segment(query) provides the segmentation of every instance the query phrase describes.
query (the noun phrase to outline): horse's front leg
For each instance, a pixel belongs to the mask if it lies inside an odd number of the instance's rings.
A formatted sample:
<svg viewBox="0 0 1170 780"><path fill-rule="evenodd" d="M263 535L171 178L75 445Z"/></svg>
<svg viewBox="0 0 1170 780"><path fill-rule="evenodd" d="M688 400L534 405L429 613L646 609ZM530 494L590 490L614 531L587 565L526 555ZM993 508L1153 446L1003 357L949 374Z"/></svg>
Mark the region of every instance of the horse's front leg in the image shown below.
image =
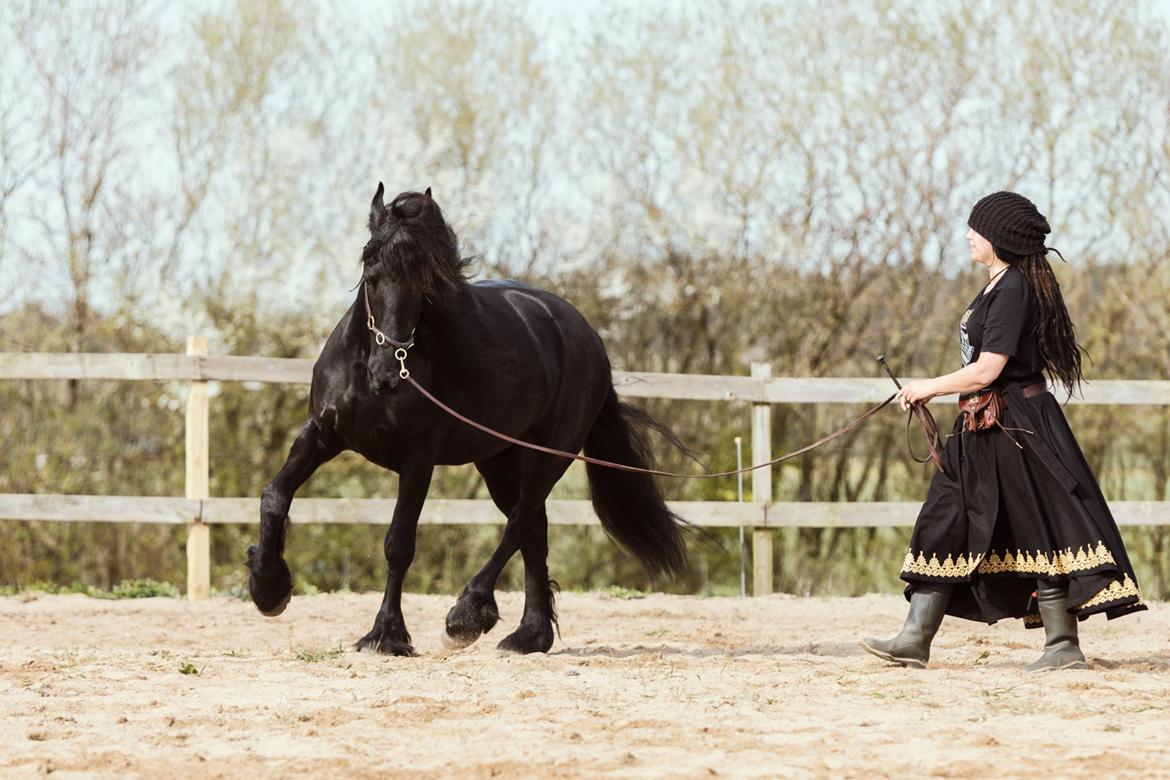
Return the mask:
<svg viewBox="0 0 1170 780"><path fill-rule="evenodd" d="M283 557L283 552L288 524L288 513L295 491L314 473L317 468L337 455L341 448L328 441L314 420L309 420L302 428L292 446L287 460L274 479L264 488L261 499L261 519L259 544L248 546L246 564L249 571L249 590L254 603L263 614L272 617L282 614L291 597L292 585L291 573Z"/></svg>
<svg viewBox="0 0 1170 780"><path fill-rule="evenodd" d="M402 585L415 551L417 524L433 473L433 463L427 461L425 465L417 463L404 467L400 475L400 487L392 521L385 539L384 550L388 565L387 579L383 601L370 632L354 645L357 650L368 650L402 656L415 655L401 610Z"/></svg>

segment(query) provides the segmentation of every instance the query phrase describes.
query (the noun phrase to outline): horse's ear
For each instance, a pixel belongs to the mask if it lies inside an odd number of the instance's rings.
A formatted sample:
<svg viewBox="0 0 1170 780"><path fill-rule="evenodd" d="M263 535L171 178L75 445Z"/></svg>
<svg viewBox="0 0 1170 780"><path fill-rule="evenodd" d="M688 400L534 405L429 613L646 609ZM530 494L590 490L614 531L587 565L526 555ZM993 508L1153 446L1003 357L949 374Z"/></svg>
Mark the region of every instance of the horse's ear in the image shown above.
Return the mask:
<svg viewBox="0 0 1170 780"><path fill-rule="evenodd" d="M383 182L379 182L377 190L371 202L371 209L369 217L369 228L372 233L377 232L382 226L385 220L385 208L383 200L384 190Z"/></svg>
<svg viewBox="0 0 1170 780"><path fill-rule="evenodd" d="M430 186L425 191L424 195L428 202L433 202Z"/></svg>

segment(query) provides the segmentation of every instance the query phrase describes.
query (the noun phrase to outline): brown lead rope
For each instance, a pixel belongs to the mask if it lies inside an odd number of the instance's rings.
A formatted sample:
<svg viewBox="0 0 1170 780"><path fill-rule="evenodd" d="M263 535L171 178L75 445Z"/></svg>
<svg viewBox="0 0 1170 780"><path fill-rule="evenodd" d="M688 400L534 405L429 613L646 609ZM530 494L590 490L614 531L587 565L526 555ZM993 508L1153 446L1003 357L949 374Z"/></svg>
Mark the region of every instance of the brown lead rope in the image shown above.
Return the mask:
<svg viewBox="0 0 1170 780"><path fill-rule="evenodd" d="M917 462L924 463L933 460L938 470L947 475L941 451L943 439L931 412L927 409L925 404L916 403L911 405L907 419L906 438L907 445L911 458ZM914 452L913 447L910 443L910 435L911 423L915 417L918 421L928 448L928 455L920 458ZM880 355L875 358L901 392L902 386L885 359L885 355Z"/></svg>
<svg viewBox="0 0 1170 780"><path fill-rule="evenodd" d="M907 448L912 459L917 462L924 464L933 461L939 471L946 473L942 454L943 438L930 411L923 404L914 404L911 408L907 418L906 437ZM915 454L911 441L911 434L912 422L917 418L928 449L928 454L921 457Z"/></svg>
<svg viewBox="0 0 1170 780"><path fill-rule="evenodd" d="M855 429L893 401L895 396L891 396L849 424L802 448L766 462L737 470L700 474L683 474L626 465L530 443L496 431L461 414L445 404L420 385L405 369L403 378L435 405L453 417L483 432L512 444L544 453L620 470L671 478L718 478L744 473L774 465L806 453Z"/></svg>
<svg viewBox="0 0 1170 780"><path fill-rule="evenodd" d="M496 431L459 413L441 401L420 385L411 375L405 364L409 349L414 345L414 330L406 342L399 342L387 336L378 329L369 303L368 294L363 283L368 330L373 334L377 345L383 347L389 344L395 347L394 357L400 364L399 377L408 382L435 405L453 417L483 432L512 444L548 454L624 471L679 479L700 478L717 478L745 473L777 464L806 453L855 429L893 401L896 395L892 395L881 403L847 425L800 449L763 463L740 469L708 474L689 475L626 465L530 443ZM925 420L920 417L927 440L934 455L938 436L931 415L920 405L915 405L914 411L924 413L934 431L933 441L929 434ZM936 456L936 462L942 470L942 461ZM884 365L884 356L878 359Z"/></svg>

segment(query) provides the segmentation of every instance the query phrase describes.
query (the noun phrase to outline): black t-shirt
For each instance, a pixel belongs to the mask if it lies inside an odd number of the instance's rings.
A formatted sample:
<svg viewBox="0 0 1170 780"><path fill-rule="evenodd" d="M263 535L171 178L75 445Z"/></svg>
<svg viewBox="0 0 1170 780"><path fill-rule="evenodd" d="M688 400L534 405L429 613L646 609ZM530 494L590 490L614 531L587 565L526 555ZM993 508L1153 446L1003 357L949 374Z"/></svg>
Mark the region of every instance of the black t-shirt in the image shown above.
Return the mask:
<svg viewBox="0 0 1170 780"><path fill-rule="evenodd" d="M981 291L971 303L960 321L960 349L964 366L974 362L982 352L987 352L1008 355L1009 359L1000 376L993 384L997 386L1012 382L1028 385L1044 381L1042 360L1037 336L1038 305L1030 284L1025 275L1014 265L1006 270L992 289L986 293Z"/></svg>

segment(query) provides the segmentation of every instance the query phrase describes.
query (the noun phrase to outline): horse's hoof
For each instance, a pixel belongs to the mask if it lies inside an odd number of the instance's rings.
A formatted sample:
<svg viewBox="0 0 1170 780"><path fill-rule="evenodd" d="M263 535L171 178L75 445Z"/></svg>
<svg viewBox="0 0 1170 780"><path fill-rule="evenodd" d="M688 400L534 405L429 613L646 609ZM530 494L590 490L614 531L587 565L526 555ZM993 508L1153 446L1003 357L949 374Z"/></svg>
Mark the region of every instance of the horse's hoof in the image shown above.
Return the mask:
<svg viewBox="0 0 1170 780"><path fill-rule="evenodd" d="M444 628L440 638L443 648L448 651L461 650L471 645L476 641L477 637L469 637L461 638L453 636Z"/></svg>
<svg viewBox="0 0 1170 780"><path fill-rule="evenodd" d="M547 653L553 644L553 633L551 627L533 628L526 626L522 626L498 643L497 648L503 651L520 654Z"/></svg>
<svg viewBox="0 0 1170 780"><path fill-rule="evenodd" d="M445 621L445 628L441 638L444 648L448 650L462 649L474 643L483 634L488 632L496 625L500 618L497 606L493 597L489 594L485 597L465 592L449 612Z"/></svg>
<svg viewBox="0 0 1170 780"><path fill-rule="evenodd" d="M262 566L257 547L252 545L248 547L245 565L249 572L249 592L256 607L264 616L273 617L280 615L286 608L291 598L293 585L290 571L285 561L278 556L274 565L270 559L265 559L266 565Z"/></svg>
<svg viewBox="0 0 1170 780"><path fill-rule="evenodd" d="M267 611L258 607L257 607L261 614L267 617L276 617L280 615L284 612L291 600L291 591L281 602L271 609Z"/></svg>
<svg viewBox="0 0 1170 780"><path fill-rule="evenodd" d="M380 632L374 630L355 643L352 649L358 652L370 652L399 657L417 657L416 652L408 639L405 641L393 639L386 637Z"/></svg>

